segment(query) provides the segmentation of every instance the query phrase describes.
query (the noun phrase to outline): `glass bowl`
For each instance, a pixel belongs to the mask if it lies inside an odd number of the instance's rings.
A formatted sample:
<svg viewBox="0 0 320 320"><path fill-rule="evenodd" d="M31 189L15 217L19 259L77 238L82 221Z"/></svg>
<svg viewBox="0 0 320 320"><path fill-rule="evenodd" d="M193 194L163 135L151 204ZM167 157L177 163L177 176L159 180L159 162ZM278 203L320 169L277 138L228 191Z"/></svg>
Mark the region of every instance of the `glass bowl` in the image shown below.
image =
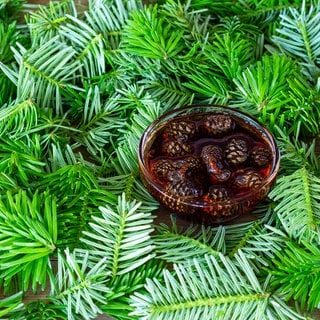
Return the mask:
<svg viewBox="0 0 320 320"><path fill-rule="evenodd" d="M274 138L269 130L252 117L242 112L229 107L216 105L191 105L170 111L152 122L142 135L139 146L138 156L141 179L150 194L169 210L202 223L206 222L216 224L232 220L251 211L257 203L261 202L267 195L279 169L279 151Z"/></svg>

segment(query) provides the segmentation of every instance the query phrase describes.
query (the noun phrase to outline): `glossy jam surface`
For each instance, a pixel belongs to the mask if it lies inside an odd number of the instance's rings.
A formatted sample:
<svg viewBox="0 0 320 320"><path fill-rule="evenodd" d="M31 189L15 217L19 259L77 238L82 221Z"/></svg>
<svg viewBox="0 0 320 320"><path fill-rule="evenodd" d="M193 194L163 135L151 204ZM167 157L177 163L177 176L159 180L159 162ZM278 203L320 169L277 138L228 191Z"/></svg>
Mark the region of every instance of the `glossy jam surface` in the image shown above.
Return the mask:
<svg viewBox="0 0 320 320"><path fill-rule="evenodd" d="M150 181L143 179L149 190L160 202L173 211L192 215L196 214L204 215L217 220L224 220L245 213L266 196L269 190L270 184L266 182L274 166L274 150L260 126L252 126L250 121L231 113L218 110L214 112L191 113L170 118L152 132L149 147L145 154L146 169L155 188L149 186Z"/></svg>

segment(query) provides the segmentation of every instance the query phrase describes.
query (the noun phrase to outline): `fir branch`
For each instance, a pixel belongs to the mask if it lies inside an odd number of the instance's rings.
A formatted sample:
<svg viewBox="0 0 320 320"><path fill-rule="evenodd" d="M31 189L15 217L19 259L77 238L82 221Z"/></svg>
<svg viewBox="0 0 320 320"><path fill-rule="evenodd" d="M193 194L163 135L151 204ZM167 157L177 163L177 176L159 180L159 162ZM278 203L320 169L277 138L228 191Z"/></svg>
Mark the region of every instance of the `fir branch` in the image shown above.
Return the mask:
<svg viewBox="0 0 320 320"><path fill-rule="evenodd" d="M219 15L223 16L228 15L232 12L233 6L233 2L230 0L223 0L213 1L215 2L208 0L198 0L194 1L187 1L187 3L190 3L191 8L196 11L206 9L208 15L211 14L215 17L219 16Z"/></svg>
<svg viewBox="0 0 320 320"><path fill-rule="evenodd" d="M73 150L71 146L67 144L61 144L57 143L51 145L51 150L49 150L48 155L48 159L50 159L51 160L47 162L47 166L46 168L48 173L52 173L59 169L69 165L75 165L78 163L83 163L87 166L92 166L92 170L96 172L95 167L92 163L87 162L83 159L83 155L79 152L77 153Z"/></svg>
<svg viewBox="0 0 320 320"><path fill-rule="evenodd" d="M114 194L120 196L123 192L126 196L127 200L131 201L135 199L142 203L141 207L145 211L153 212L155 210L159 208L159 202L154 198L150 194L144 186L140 179L139 180L135 174L129 173L130 174L116 175L104 178L102 176L99 180L100 185L105 189Z"/></svg>
<svg viewBox="0 0 320 320"><path fill-rule="evenodd" d="M0 164L0 171L4 173L17 181L21 186L30 187L30 183L33 182L43 174L43 168L45 165L41 158L41 148L38 137L34 136L30 139L12 139L3 135L0 139L1 143Z"/></svg>
<svg viewBox="0 0 320 320"><path fill-rule="evenodd" d="M152 252L154 247L151 240L150 235L153 230L151 226L153 219L150 213L139 211L140 204L135 201L127 202L124 195L118 199L118 204L116 208L110 206L100 207L101 215L93 217L93 222L89 223L91 230L83 232L82 242L87 246L93 262L99 261L101 259L105 259L105 268L109 271L111 277L115 277L119 275L123 275L134 270L148 261L155 255Z"/></svg>
<svg viewBox="0 0 320 320"><path fill-rule="evenodd" d="M22 291L20 291L10 296L0 299L0 317L3 319L7 319L3 317L22 308L23 307L22 298Z"/></svg>
<svg viewBox="0 0 320 320"><path fill-rule="evenodd" d="M184 30L184 39L188 45L192 47L193 43L205 43L210 33L210 30L212 19L208 14L208 8L202 8L194 11L194 1L165 1L159 9L161 14L177 29Z"/></svg>
<svg viewBox="0 0 320 320"><path fill-rule="evenodd" d="M45 189L47 188L60 199L68 198L69 205L74 198L79 199L83 194L89 190L98 189L99 187L97 180L93 172L89 168L85 166L85 163L78 163L66 165L49 174L45 175L41 181L40 188Z"/></svg>
<svg viewBox="0 0 320 320"><path fill-rule="evenodd" d="M46 109L53 107L55 111L58 115L63 113L62 106L62 92L68 88L79 90L81 89L72 84L77 77L76 71L82 66L74 58L76 53L74 49L60 41L58 37L54 37L37 47L26 51L19 52L15 49L15 55L20 68L19 70L17 86L17 97L18 101L33 97L36 103Z"/></svg>
<svg viewBox="0 0 320 320"><path fill-rule="evenodd" d="M304 318L292 310L277 296L265 290L258 280L244 255L240 251L235 257L236 263L220 254L218 258L206 255L203 261L194 260L191 266L179 265L174 265L174 274L164 269L163 274L164 279L162 283L156 279L147 280L146 287L147 293L143 294L137 293L131 298L135 310L132 314L138 316L142 319L156 319L160 320L173 319L235 319L255 319L259 317L263 319L290 319L295 320Z"/></svg>
<svg viewBox="0 0 320 320"><path fill-rule="evenodd" d="M8 191L14 193L19 190L20 186L19 188L18 182L9 175L8 175L3 172L1 172L0 175L0 186L1 194L2 194Z"/></svg>
<svg viewBox="0 0 320 320"><path fill-rule="evenodd" d="M26 291L31 284L33 291L36 291L38 284L45 288L47 274L51 272L51 267L49 261L49 256L56 250L57 234L57 216L56 199L47 193L40 194L35 193L32 199L28 198L25 192L22 191L14 195L8 192L6 198L0 201L1 212L0 223L1 234L0 239L0 269L2 270L1 277L5 282L5 287L9 288L16 275L18 277L21 290Z"/></svg>
<svg viewBox="0 0 320 320"><path fill-rule="evenodd" d="M81 68L80 73L85 77L89 78L102 75L106 72L106 64L104 51L105 49L105 45L103 37L101 33L97 33L87 24L82 20L78 18L74 17L70 15L66 15L67 23L59 28L59 33L66 39L71 42L72 47L76 50L77 54L76 59L80 62Z"/></svg>
<svg viewBox="0 0 320 320"><path fill-rule="evenodd" d="M288 79L288 83L290 88L289 95L292 101L292 106L289 115L292 120L290 121L294 124L293 129L289 127L288 133L293 132L296 137L300 135L300 136L304 137L309 136L313 137L320 133L320 127L319 123L320 119L320 111L319 92L312 87L303 77L295 77L297 78Z"/></svg>
<svg viewBox="0 0 320 320"><path fill-rule="evenodd" d="M277 203L276 207L274 209L278 216L282 224L282 226L291 238L298 241L319 242L319 219L320 179L307 169L303 167L290 174L279 178L274 188L269 195L271 199Z"/></svg>
<svg viewBox="0 0 320 320"><path fill-rule="evenodd" d="M84 146L89 153L95 157L98 156L103 148L107 149L110 145L115 137L117 137L118 132L125 124L125 119L122 115L123 111L123 107L117 100L117 96L116 94L108 99L105 103L101 102L102 98L100 93L100 89L96 86L92 86L88 90L85 102L84 104L78 112L79 114L81 111L81 119L77 129L81 132L74 136L75 141L80 145Z"/></svg>
<svg viewBox="0 0 320 320"><path fill-rule="evenodd" d="M106 36L109 31L120 31L125 24L127 19L129 15L128 9L126 6L126 2L120 1L109 1L96 0L89 2L89 10L85 14L86 19L93 28L97 31L99 30L101 32ZM133 9L138 9L138 5L139 1L134 1L130 2L137 6Z"/></svg>
<svg viewBox="0 0 320 320"><path fill-rule="evenodd" d="M10 314L10 320L47 320L62 319L65 317L65 313L61 310L65 310L65 306L58 306L49 301L36 300L38 301L32 301L24 304L23 308L20 308L20 310L15 311Z"/></svg>
<svg viewBox="0 0 320 320"><path fill-rule="evenodd" d="M123 96L117 100L122 104L126 104L129 114L127 118L126 130L120 130L125 132L118 136L117 146L111 160L112 169L117 174L109 178L104 179L104 182L108 184L108 190L111 190L117 194L125 193L128 199L137 199L146 203L151 208L158 207L157 202L149 195L148 195L139 178L140 176L138 161L138 155L137 151L139 146L139 141L144 131L150 123L160 116L165 110L159 103L155 103L151 97L145 94L143 88L137 92L135 91L139 88L133 87L128 90L119 91ZM130 108L134 109L130 114ZM125 177L124 181L121 179Z"/></svg>
<svg viewBox="0 0 320 320"><path fill-rule="evenodd" d="M105 294L111 290L106 285L108 274L104 268L105 259L101 259L98 263L89 268L89 253L87 252L79 257L77 254L66 249L63 253L59 251L58 258L58 268L56 278L51 277L51 300L58 306L64 306L64 310L67 318L71 320L77 319L77 315L81 315L81 319L92 319L102 312L98 305L105 303Z"/></svg>
<svg viewBox="0 0 320 320"><path fill-rule="evenodd" d="M38 125L31 128L25 135L21 134L23 139L29 139L34 136L36 137L40 137L39 139L42 150L42 154L43 158L50 159L49 152L53 145L58 146L65 146L72 142L72 136L79 134L80 130L70 124L70 119L67 118L67 115L61 116L55 116L53 110L51 109L46 112L39 111Z"/></svg>
<svg viewBox="0 0 320 320"><path fill-rule="evenodd" d="M130 296L135 292L140 292L144 291L144 286L146 279L151 278L158 278L158 279L162 277L162 264L157 260L153 259L142 265L136 269L129 272L123 275L112 278L110 282L111 293L107 295L107 304L101 307L105 314L120 320L128 320L139 319L132 316L131 312L135 309L129 304Z"/></svg>
<svg viewBox="0 0 320 320"><path fill-rule="evenodd" d="M296 75L294 72L297 68L296 63L284 56L275 55L271 56L265 55L262 60L257 62L256 65L251 65L235 78L234 82L236 86L235 99L241 101L243 106L253 114L253 115L258 116L263 109L267 109L269 113L276 112L274 113L279 114L278 110L289 102L289 99L284 96L283 92L287 92L289 88L287 81L288 77L292 77Z"/></svg>
<svg viewBox="0 0 320 320"><path fill-rule="evenodd" d="M276 29L276 33L272 38L275 44L277 44L279 48L288 54L298 58L309 71L312 79L317 80L320 70L320 40L319 35L320 31L320 27L318 22L320 17L320 7L319 3L314 5L306 6L309 4L305 1L302 1L301 9L291 8L280 15L280 23L279 28Z"/></svg>
<svg viewBox="0 0 320 320"><path fill-rule="evenodd" d="M123 50L121 50L107 60L111 61L117 71L115 73L116 79L120 84L124 84L135 85L136 81L140 81L145 78L147 79L154 74L161 78L161 75L165 76L162 70L163 66L160 60L156 60L145 56L135 56ZM124 86L119 84L115 89L123 90Z"/></svg>
<svg viewBox="0 0 320 320"><path fill-rule="evenodd" d="M132 133L127 135L126 139L126 143L122 143L116 150L116 157L117 165L115 162L113 167L117 170L118 174L125 174L132 173L136 178L139 174L139 169L137 159L137 152L139 145L139 140L135 134Z"/></svg>
<svg viewBox="0 0 320 320"><path fill-rule="evenodd" d="M91 215L99 212L98 207L106 203L115 203L115 197L109 191L101 189L99 185L96 177L90 166L78 162L78 163L63 166L55 171L46 175L44 175L38 186L40 190L49 190L58 199L59 205L58 226L59 224L59 246L65 247L67 246L72 247L77 246L82 231L87 228L89 220L91 222Z"/></svg>
<svg viewBox="0 0 320 320"><path fill-rule="evenodd" d="M136 91L137 88L133 87L126 91L118 91L124 96L120 101L121 104L126 102L129 109L130 107L129 103L135 108L127 118L126 129L123 135L119 135L118 142L118 146L115 151L116 155L116 159L113 163L114 168L119 175L132 173L130 174L139 175L138 160L138 156L137 152L140 138L148 126L153 121L161 115L165 110L160 103L156 103L149 95L145 93L143 89L137 92Z"/></svg>
<svg viewBox="0 0 320 320"><path fill-rule="evenodd" d="M257 25L244 22L239 16L221 16L218 24L214 26L214 29L215 33L220 34L222 35L226 33L231 35L232 37L237 36L240 34L246 39L249 37L253 40L257 38L261 33L261 31Z"/></svg>
<svg viewBox="0 0 320 320"><path fill-rule="evenodd" d="M0 61L1 77L3 79L5 79L5 83L9 80L12 86L13 84L16 88L18 81L18 74L17 70L13 69L12 69Z"/></svg>
<svg viewBox="0 0 320 320"><path fill-rule="evenodd" d="M94 1L89 1L89 10L85 12L85 16L86 20L92 29L96 32L102 34L104 42L106 46L106 50L107 55L111 54L119 48L121 40L122 35L122 31L130 14L131 10L137 10L142 8L142 4L138 1L114 1L108 2L100 0Z"/></svg>
<svg viewBox="0 0 320 320"><path fill-rule="evenodd" d="M75 195L66 197L63 199L59 199L61 205L58 217L58 239L57 243L60 248L75 248L84 246L79 241L82 236L82 232L90 229L89 222L93 222L92 218L100 213L99 208L107 203L113 206L117 201L117 197L113 194L106 190L98 189L91 189L79 195Z"/></svg>
<svg viewBox="0 0 320 320"><path fill-rule="evenodd" d="M243 20L251 24L256 25L263 30L274 23L278 19L279 15L287 9L292 7L296 7L301 4L301 0L296 0L288 2L287 0L277 0L273 1L263 0L247 0L236 3L235 7L234 12Z"/></svg>
<svg viewBox="0 0 320 320"><path fill-rule="evenodd" d="M285 301L293 299L298 302L302 309L306 308L311 311L316 309L319 305L320 301L320 275L319 271L320 255L320 251L318 247L318 243L314 244L306 242L302 242L300 246L292 242L288 242L287 247L276 255L276 259L274 259L274 265L272 269L270 267L268 270L272 276L271 283L272 289L284 296Z"/></svg>
<svg viewBox="0 0 320 320"><path fill-rule="evenodd" d="M280 251L285 247L288 240L288 236L285 233L273 228L268 225L263 225L260 220L247 223L228 227L226 227L225 238L228 256L232 257L241 250L248 260L251 266L260 277L262 272L264 272L263 268L271 265L271 262Z"/></svg>
<svg viewBox="0 0 320 320"><path fill-rule="evenodd" d="M16 88L12 82L10 80L2 71L1 61L0 64L0 106L5 105L9 103L16 98Z"/></svg>
<svg viewBox="0 0 320 320"><path fill-rule="evenodd" d="M274 225L275 221L275 215L273 209L273 203L267 199L255 207L254 207L250 214L252 218L247 222L237 222L235 219L235 223L224 226L225 228L226 254L231 257L236 253L238 249L243 251L245 246L250 238L254 239L255 232L264 230L264 227L270 225Z"/></svg>
<svg viewBox="0 0 320 320"><path fill-rule="evenodd" d="M122 47L125 51L135 55L145 56L154 59L167 59L172 58L180 54L185 48L183 40L183 31L176 29L159 14L157 5L152 6L146 6L141 10L137 10L132 12L123 31Z"/></svg>
<svg viewBox="0 0 320 320"><path fill-rule="evenodd" d="M40 5L37 10L32 12L26 16L26 22L28 26L30 34L31 40L34 46L39 44L39 43L47 41L59 35L59 28L67 23L67 19L66 15L77 16L77 13L74 1L70 0L58 1L60 2L51 1L46 5Z"/></svg>
<svg viewBox="0 0 320 320"><path fill-rule="evenodd" d="M26 134L32 127L37 126L39 113L39 109L32 100L26 100L19 103L12 103L11 105L0 107L0 135L7 134L13 137L22 133Z"/></svg>
<svg viewBox="0 0 320 320"><path fill-rule="evenodd" d="M317 95L308 84L307 80L301 73L296 61L292 60L286 56L281 56L274 54L271 56L265 55L262 59L255 64L250 66L234 79L236 90L234 95L234 99L231 104L239 107L259 118L272 129L276 126L283 130L287 128L288 133L296 137L307 135L316 135L319 131L318 121L319 117Z"/></svg>
<svg viewBox="0 0 320 320"><path fill-rule="evenodd" d="M160 102L166 101L166 109L172 109L174 108L192 104L194 96L193 92L186 89L180 79L174 75L171 77L162 78L158 73L156 75L153 71L148 73L150 76L142 78L139 82L144 88L146 92L149 92L152 97L156 100Z"/></svg>
<svg viewBox="0 0 320 320"><path fill-rule="evenodd" d="M153 237L156 248L155 248L158 258L162 259L170 263L180 263L188 264L191 260L196 258L201 259L206 255L213 255L218 257L220 253L224 254L226 253L225 238L225 229L221 226L217 228L206 227L204 226L192 225L185 230L178 228L177 223L172 216L172 226L168 226L164 224L160 224L157 228L158 233Z"/></svg>
<svg viewBox="0 0 320 320"><path fill-rule="evenodd" d="M22 9L24 2L24 0L1 0L0 3L0 19L3 21L14 21L18 19L19 17L20 9Z"/></svg>
<svg viewBox="0 0 320 320"><path fill-rule="evenodd" d="M0 106L4 105L11 102L15 97L16 93L16 89L14 85L14 77L10 79L7 75L4 69L6 69L5 65L10 65L14 60L13 54L10 48L13 45L20 39L20 33L17 29L16 22L13 22L9 24L2 21L0 23Z"/></svg>
<svg viewBox="0 0 320 320"><path fill-rule="evenodd" d="M232 258L240 249L250 263L252 268L258 273L262 271L262 267L270 265L270 261L274 258L276 253L284 247L288 238L286 234L282 233L278 233L269 230L268 226L264 226L262 221L251 221L246 223L230 225L230 226L209 227L196 225L192 225L186 229L178 228L176 221L172 217L172 226L161 224L157 229L158 233L154 237L154 241L156 246L155 250L159 258L171 263L189 263L193 259L201 260L206 254L218 257L220 253Z"/></svg>
<svg viewBox="0 0 320 320"><path fill-rule="evenodd" d="M296 139L291 139L286 133L282 131L278 128L276 128L277 140L278 147L280 148L281 161L281 165L280 170L283 174L291 174L295 171L303 167L305 167L307 170L314 171L316 174L319 170L319 166L320 162L316 150L316 139L306 142Z"/></svg>
<svg viewBox="0 0 320 320"><path fill-rule="evenodd" d="M255 56L255 49L254 45L257 45L250 39L244 38L243 34L237 33L235 36L230 33L225 33L221 35L216 34L213 42L209 45L204 52L209 62L212 62L212 67L220 69L222 73L227 79L231 81L238 76L239 73L253 63Z"/></svg>
<svg viewBox="0 0 320 320"><path fill-rule="evenodd" d="M13 54L10 48L13 45L17 42L20 36L20 34L18 30L17 29L17 25L15 21L11 23L8 24L2 21L0 23L0 60L5 64L9 63L13 61Z"/></svg>
<svg viewBox="0 0 320 320"><path fill-rule="evenodd" d="M230 97L229 87L226 78L218 72L213 71L208 69L208 67L204 65L202 67L191 65L185 67L184 70L181 70L181 74L186 77L186 81L182 84L188 89L197 93L198 98L205 103L221 104L222 105L226 104Z"/></svg>

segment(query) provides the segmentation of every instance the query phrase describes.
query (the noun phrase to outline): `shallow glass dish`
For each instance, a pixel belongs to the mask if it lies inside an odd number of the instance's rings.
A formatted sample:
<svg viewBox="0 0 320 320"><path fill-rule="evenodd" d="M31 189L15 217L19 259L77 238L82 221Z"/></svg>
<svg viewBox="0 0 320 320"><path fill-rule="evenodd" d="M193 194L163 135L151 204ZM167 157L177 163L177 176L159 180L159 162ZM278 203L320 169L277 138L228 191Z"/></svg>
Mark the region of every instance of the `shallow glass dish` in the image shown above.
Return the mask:
<svg viewBox="0 0 320 320"><path fill-rule="evenodd" d="M244 113L229 107L214 105L191 105L170 111L152 122L141 137L138 154L140 172L142 181L150 194L169 210L200 222L223 223L250 212L256 204L265 198L278 173L280 155L275 139L268 129L252 117Z"/></svg>

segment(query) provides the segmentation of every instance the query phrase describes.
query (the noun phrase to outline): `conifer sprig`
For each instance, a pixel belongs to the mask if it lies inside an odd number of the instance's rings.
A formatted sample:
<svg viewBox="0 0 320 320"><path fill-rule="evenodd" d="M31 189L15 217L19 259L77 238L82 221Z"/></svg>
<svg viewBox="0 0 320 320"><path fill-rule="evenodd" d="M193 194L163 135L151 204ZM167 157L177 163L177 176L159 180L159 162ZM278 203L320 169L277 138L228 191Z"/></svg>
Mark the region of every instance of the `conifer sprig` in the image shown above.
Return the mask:
<svg viewBox="0 0 320 320"><path fill-rule="evenodd" d="M271 285L279 294L283 295L286 301L293 299L297 301L302 309L306 308L310 310L317 308L320 302L320 297L319 293L320 287L320 276L318 270L320 259L320 251L317 244L312 244L304 241L299 245L293 242L289 242L286 248L280 252L278 252L274 261L274 268L268 270L272 273Z"/></svg>
<svg viewBox="0 0 320 320"><path fill-rule="evenodd" d="M157 5L146 7L142 10L133 11L124 29L123 44L125 46L125 50L131 54L143 56L155 59L168 59L181 54L185 48L183 40L183 31L173 28L171 24L167 24L163 16L160 16Z"/></svg>
<svg viewBox="0 0 320 320"><path fill-rule="evenodd" d="M275 187L270 194L271 199L275 200L276 206L274 209L288 235L298 241L319 242L319 208L320 190L319 186L320 180L317 176L307 170L306 168L302 167L291 174L279 178Z"/></svg>
<svg viewBox="0 0 320 320"><path fill-rule="evenodd" d="M57 210L56 199L46 193L42 194L36 193L31 200L25 192L20 192L15 195L8 193L5 201L0 202L1 211L0 224L1 233L0 242L0 260L1 278L8 290L14 283L15 277L18 277L18 287L25 292L31 284L34 293L39 285L46 288L46 277L51 271L51 267L49 257L56 249L57 236L58 232L57 227Z"/></svg>
<svg viewBox="0 0 320 320"><path fill-rule="evenodd" d="M5 316L20 309L23 305L22 300L22 291L16 293L15 294L1 299L0 302L0 317L4 318L4 316Z"/></svg>
<svg viewBox="0 0 320 320"><path fill-rule="evenodd" d="M282 50L288 54L297 57L301 59L301 63L306 69L310 76L310 80L317 82L317 78L319 77L320 67L320 36L319 38L320 27L318 22L320 17L320 7L319 2L312 3L309 7L307 1L303 1L301 8L290 8L284 13L280 15L280 19L279 26L276 30L276 34L272 38L275 44Z"/></svg>
<svg viewBox="0 0 320 320"><path fill-rule="evenodd" d="M102 259L96 264L89 269L88 263L89 255L87 252L85 255L77 256L77 254L66 249L64 254L60 253L58 255L58 269L56 278L51 280L51 293L53 302L60 306L64 306L67 319L78 319L78 315L83 319L92 319L100 313L102 313L98 305L105 302L105 294L109 292L109 289L106 285L108 275L104 267L105 259Z"/></svg>
<svg viewBox="0 0 320 320"><path fill-rule="evenodd" d="M235 257L237 264L221 254L217 257L206 255L204 261L194 260L190 267L179 264L174 266L174 274L167 270L163 270L164 282L160 282L156 279L148 280L146 286L147 293L132 295L132 305L136 308L132 315L137 315L141 319L157 319L161 320L172 319L233 319L236 311L236 317L240 319L255 319L259 317L263 319L304 319L284 304L278 296L272 294L259 282L244 255L240 251Z"/></svg>
<svg viewBox="0 0 320 320"><path fill-rule="evenodd" d="M140 204L135 202L127 202L124 194L119 199L116 211L109 206L100 208L102 216L93 217L93 222L89 223L91 230L83 232L82 242L90 247L91 258L95 261L99 261L101 259L105 259L105 268L110 274L110 276L114 277L128 273L132 270L134 270L148 261L153 257L153 246L150 235L154 229L151 226L153 219L150 213L139 211Z"/></svg>

